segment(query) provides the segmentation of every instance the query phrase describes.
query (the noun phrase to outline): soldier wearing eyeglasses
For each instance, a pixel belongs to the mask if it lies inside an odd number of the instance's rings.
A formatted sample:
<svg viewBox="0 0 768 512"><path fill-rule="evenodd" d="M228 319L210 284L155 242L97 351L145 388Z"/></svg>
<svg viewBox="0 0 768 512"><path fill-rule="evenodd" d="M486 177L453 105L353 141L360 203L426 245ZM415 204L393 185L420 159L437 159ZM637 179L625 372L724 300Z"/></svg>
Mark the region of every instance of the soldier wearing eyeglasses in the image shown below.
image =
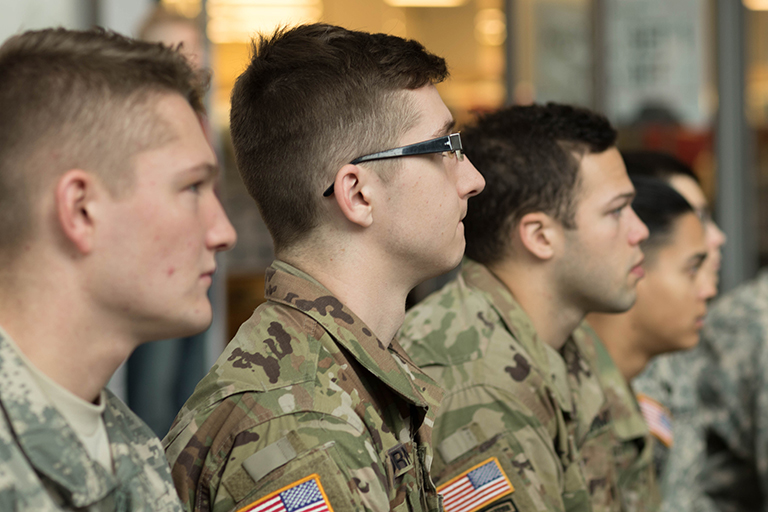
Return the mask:
<svg viewBox="0 0 768 512"><path fill-rule="evenodd" d="M485 182L463 153L459 134L453 132L453 119L434 86L448 76L444 60L426 51L418 42L382 34L369 34L317 23L280 31L255 43L253 60L238 80L232 96L231 128L239 170L273 237L277 260L266 270L266 303L255 310L181 411L164 442L176 486L188 510L212 511L250 510L440 511L440 500L429 475L432 458L431 433L441 392L434 382L414 365L394 337L404 317L406 295L417 283L456 267L465 249L463 220L469 198L481 191Z"/></svg>

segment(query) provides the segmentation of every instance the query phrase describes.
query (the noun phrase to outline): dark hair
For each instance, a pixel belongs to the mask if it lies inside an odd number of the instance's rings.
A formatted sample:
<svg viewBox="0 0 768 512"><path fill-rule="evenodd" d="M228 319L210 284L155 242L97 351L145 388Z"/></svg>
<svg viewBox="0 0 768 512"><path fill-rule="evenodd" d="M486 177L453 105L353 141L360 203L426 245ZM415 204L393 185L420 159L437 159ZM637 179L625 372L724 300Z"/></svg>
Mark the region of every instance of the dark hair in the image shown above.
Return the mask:
<svg viewBox="0 0 768 512"><path fill-rule="evenodd" d="M676 220L681 216L688 213L696 214L691 205L673 188L662 179L650 176L634 175L629 176L635 188L636 195L632 203L632 208L649 229L649 237L640 244L647 256L659 247L669 243L669 237L673 229Z"/></svg>
<svg viewBox="0 0 768 512"><path fill-rule="evenodd" d="M567 228L574 228L575 205L581 156L590 153L600 153L614 146L617 134L615 130L604 116L582 108L552 103L544 105L512 106L482 117L473 125L463 131L462 136L467 155L487 181L484 192L471 200L465 220L466 252L468 256L486 265L494 263L504 258L510 248L509 231L526 214L539 211L552 215Z"/></svg>
<svg viewBox="0 0 768 512"><path fill-rule="evenodd" d="M622 156L628 172L629 176L651 176L667 182L674 176L680 175L689 177L699 184L699 180L690 167L670 154L662 152L646 150L633 150L629 151L622 151Z"/></svg>
<svg viewBox="0 0 768 512"><path fill-rule="evenodd" d="M405 100L403 92L444 80L448 74L444 59L427 52L420 43L385 34L370 34L324 24L311 24L288 29L279 29L271 37L263 36L254 43L252 60L244 73L238 78L232 94L231 129L237 164L246 187L257 203L278 251L292 245L319 224L321 194L332 182L337 170L356 157L397 146L402 135L415 121L414 108Z"/></svg>
<svg viewBox="0 0 768 512"><path fill-rule="evenodd" d="M27 32L11 37L0 48L0 193L0 253L10 256L25 238L32 236L32 203L52 178L69 169L81 168L99 175L112 194L117 195L131 189L134 177L128 165L133 155L168 138L153 110L155 96L165 93L180 94L199 113L203 112L204 77L194 72L180 54L161 45L137 41L106 30L73 31L59 28Z"/></svg>

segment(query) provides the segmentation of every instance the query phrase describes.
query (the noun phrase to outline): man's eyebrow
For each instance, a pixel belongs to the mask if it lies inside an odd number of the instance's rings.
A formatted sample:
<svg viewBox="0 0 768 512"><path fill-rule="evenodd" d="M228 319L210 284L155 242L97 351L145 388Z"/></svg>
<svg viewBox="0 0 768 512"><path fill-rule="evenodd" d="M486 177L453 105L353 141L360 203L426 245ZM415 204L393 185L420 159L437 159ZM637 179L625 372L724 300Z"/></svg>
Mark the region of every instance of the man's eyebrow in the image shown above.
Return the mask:
<svg viewBox="0 0 768 512"><path fill-rule="evenodd" d="M209 178L213 179L218 177L220 173L220 167L216 164L204 163L190 168L184 171L188 173L204 172L207 176Z"/></svg>
<svg viewBox="0 0 768 512"><path fill-rule="evenodd" d="M707 252L705 250L704 252L700 252L695 254L689 258L689 262L694 266L697 267L701 265L703 263L707 256Z"/></svg>
<svg viewBox="0 0 768 512"><path fill-rule="evenodd" d="M433 135L433 139L434 138L450 134L456 123L455 119L451 118L444 123Z"/></svg>
<svg viewBox="0 0 768 512"><path fill-rule="evenodd" d="M613 197L610 202L611 204L616 202L620 200L627 200L630 202L634 199L636 195L636 191L632 191L630 192L626 192Z"/></svg>

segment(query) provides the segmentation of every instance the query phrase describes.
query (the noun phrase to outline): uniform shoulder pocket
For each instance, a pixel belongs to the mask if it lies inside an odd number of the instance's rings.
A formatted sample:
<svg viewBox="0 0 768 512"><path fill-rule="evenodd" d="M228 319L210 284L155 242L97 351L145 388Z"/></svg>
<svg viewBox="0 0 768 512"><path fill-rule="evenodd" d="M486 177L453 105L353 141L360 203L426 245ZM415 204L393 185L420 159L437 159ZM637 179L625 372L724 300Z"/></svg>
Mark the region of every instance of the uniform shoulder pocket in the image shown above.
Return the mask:
<svg viewBox="0 0 768 512"><path fill-rule="evenodd" d="M306 508L319 511L330 510L337 512L357 511L364 509L358 498L350 490L349 483L329 453L333 448L333 441L299 454L291 453L292 448L278 446L279 442L266 448L267 454L260 452L254 455L262 454L262 458L251 459L251 464L244 463L243 467L223 482L235 502L234 510L238 512L254 512L272 510L282 510L281 505L288 510L296 510ZM265 462L265 466L259 468L258 461ZM281 459L287 459L283 464Z"/></svg>
<svg viewBox="0 0 768 512"><path fill-rule="evenodd" d="M561 478L556 472L554 456L547 451L535 448L533 455L547 459L547 463L537 468L530 459L531 454L523 452L523 444L531 446L537 443L528 442L537 437L533 434L520 438L508 432L485 438L479 425L473 423L466 428L467 432L458 431L444 440L438 447L439 456L433 463L433 474L446 512L462 511L467 503L474 503L473 507L465 510L507 510L546 511L559 509L557 504L561 503L559 482ZM552 496L542 494L545 487ZM552 481L546 486L540 485L546 480ZM545 469L544 474L537 469Z"/></svg>

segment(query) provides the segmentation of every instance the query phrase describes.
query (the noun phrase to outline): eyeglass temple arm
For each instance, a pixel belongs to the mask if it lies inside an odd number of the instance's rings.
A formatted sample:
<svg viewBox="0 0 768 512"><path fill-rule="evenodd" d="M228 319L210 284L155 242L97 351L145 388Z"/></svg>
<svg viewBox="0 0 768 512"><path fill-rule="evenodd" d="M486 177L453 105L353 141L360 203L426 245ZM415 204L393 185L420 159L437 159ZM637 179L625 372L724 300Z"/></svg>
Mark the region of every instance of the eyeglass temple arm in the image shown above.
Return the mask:
<svg viewBox="0 0 768 512"><path fill-rule="evenodd" d="M413 155L436 153L446 151L461 150L460 138L451 135L447 141L443 138L427 143L422 142L411 145L384 151L360 157L352 161L352 165L368 161L378 160Z"/></svg>

